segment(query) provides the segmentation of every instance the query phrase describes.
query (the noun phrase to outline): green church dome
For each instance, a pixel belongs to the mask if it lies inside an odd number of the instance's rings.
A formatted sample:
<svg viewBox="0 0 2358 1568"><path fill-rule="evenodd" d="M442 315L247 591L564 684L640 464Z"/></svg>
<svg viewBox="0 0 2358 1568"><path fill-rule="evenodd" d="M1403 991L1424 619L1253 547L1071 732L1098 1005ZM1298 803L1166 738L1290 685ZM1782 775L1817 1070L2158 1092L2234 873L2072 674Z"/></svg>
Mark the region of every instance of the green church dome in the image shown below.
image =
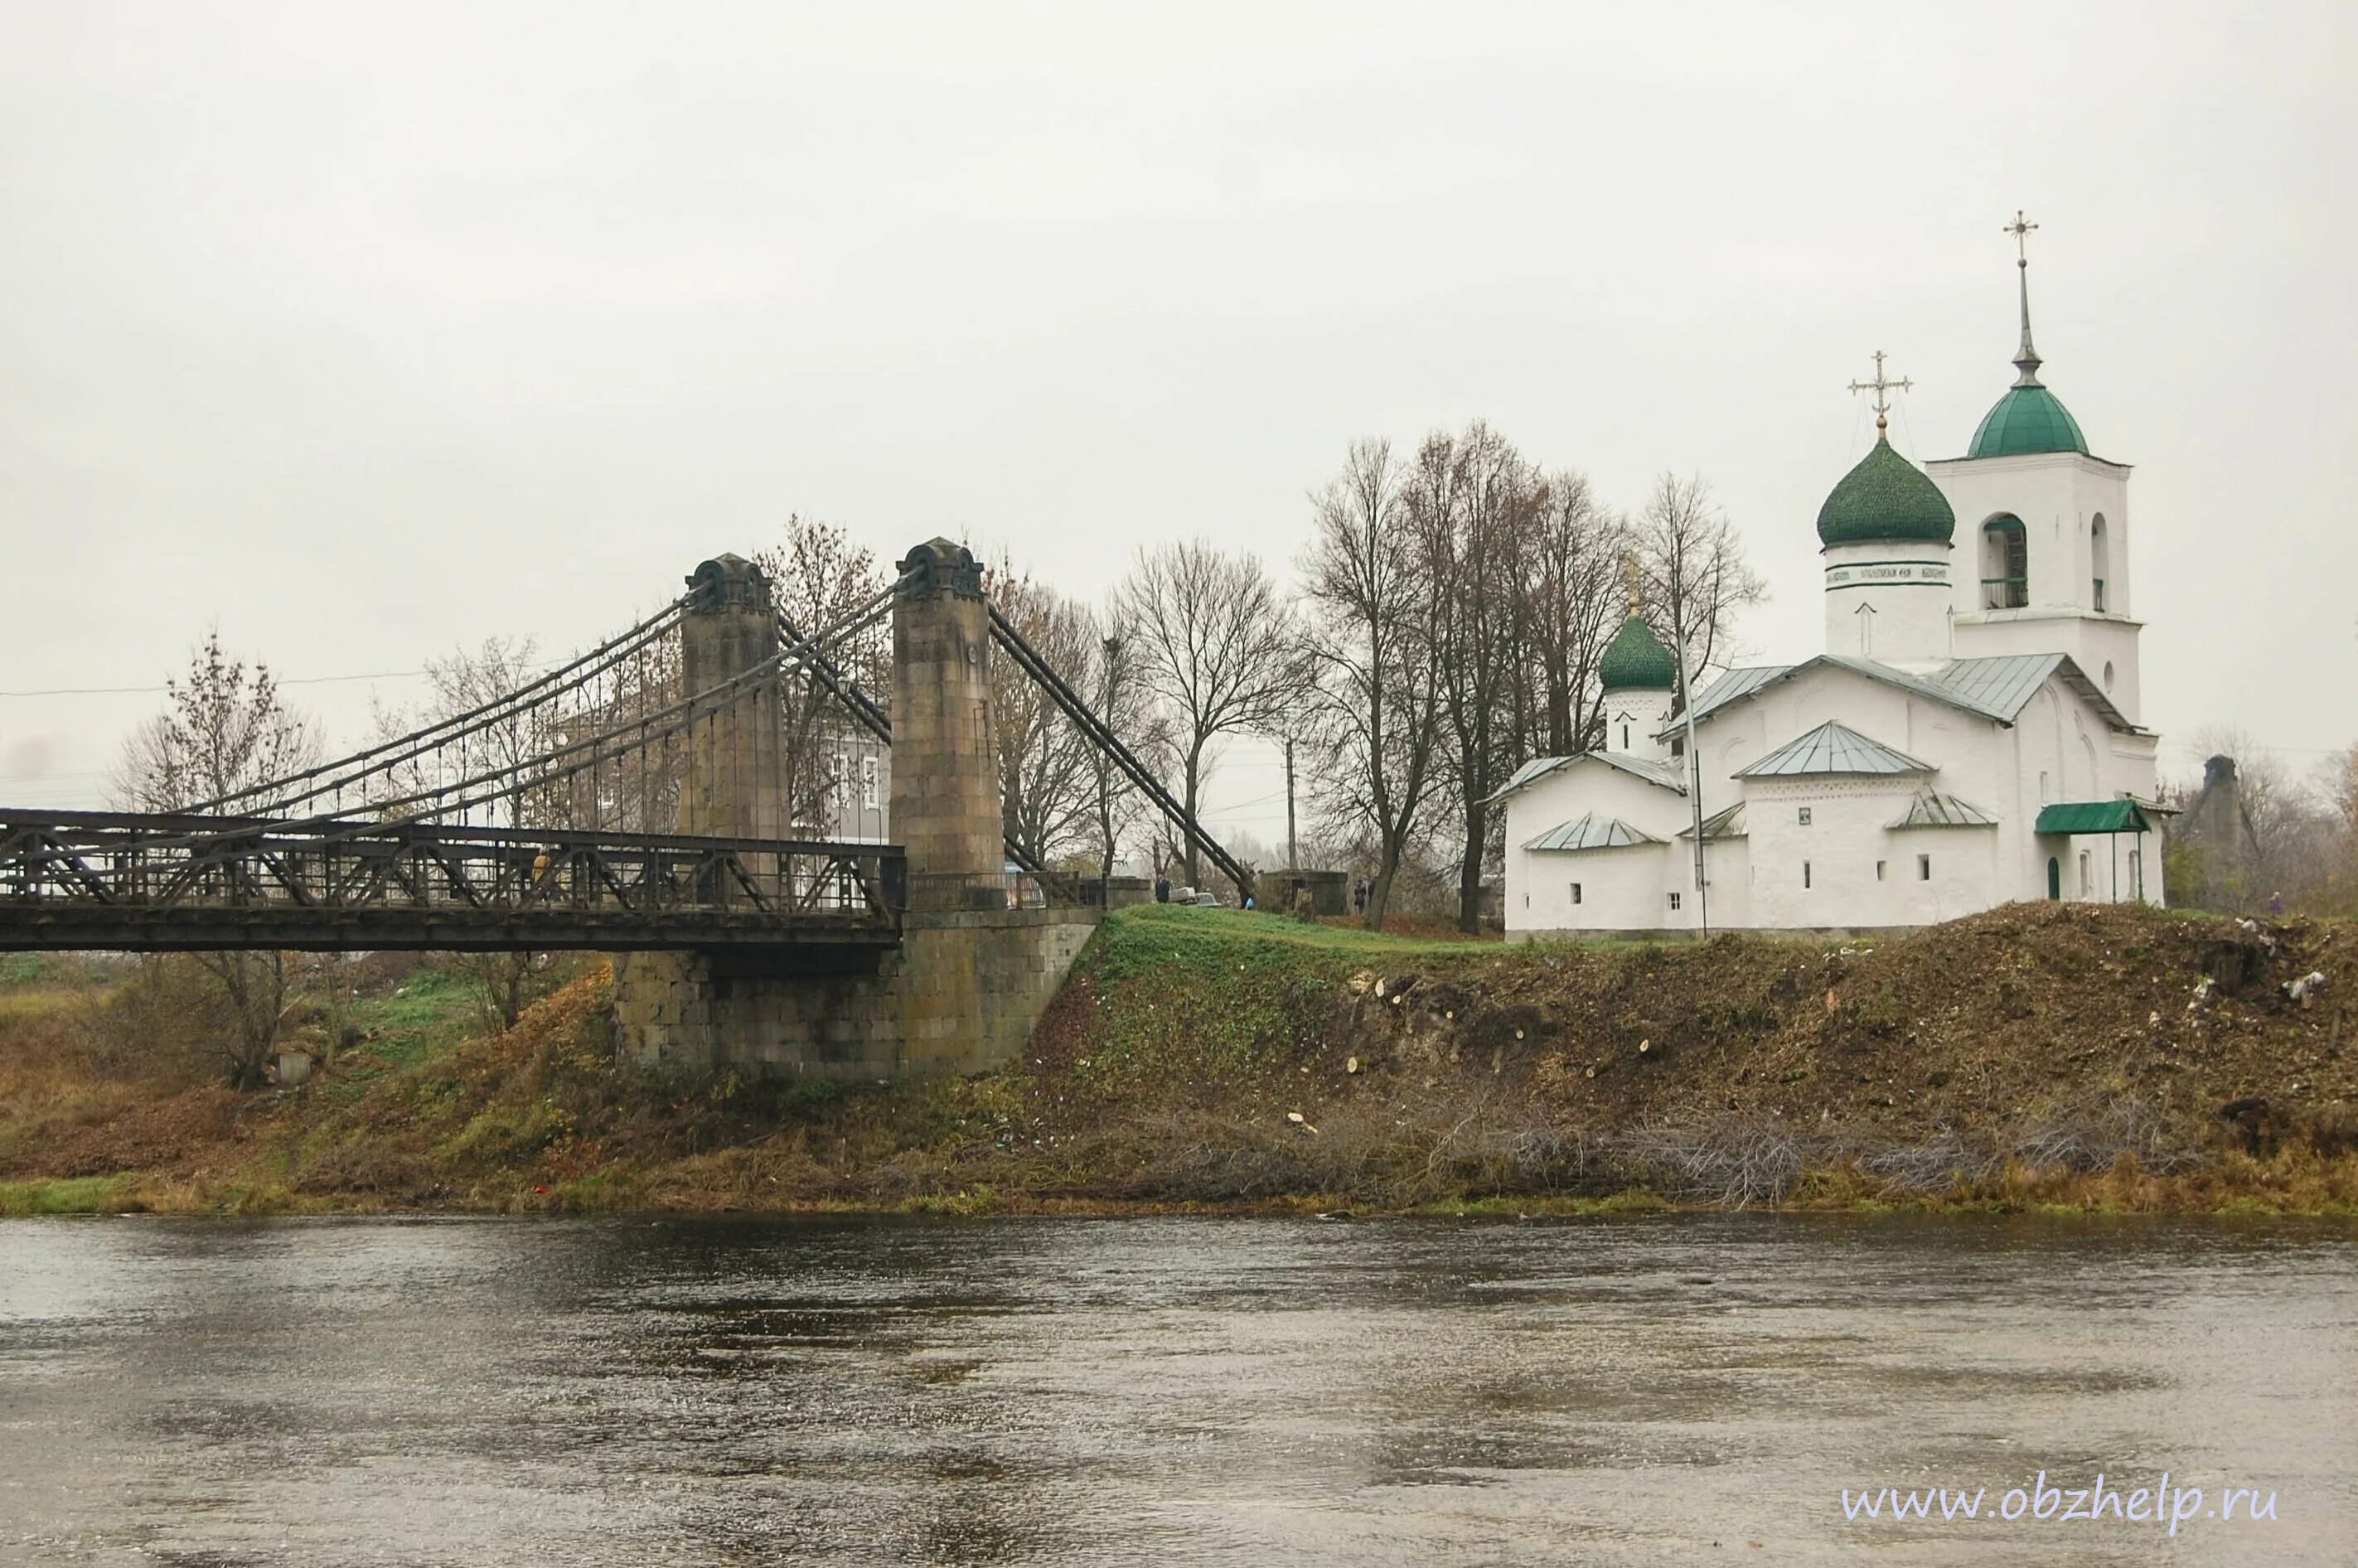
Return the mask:
<svg viewBox="0 0 2358 1568"><path fill-rule="evenodd" d="M1967 456L1975 459L2013 455L2070 451L2086 454L2089 449L2076 421L2051 391L2036 381L2010 387L1981 422L1973 438Z"/></svg>
<svg viewBox="0 0 2358 1568"><path fill-rule="evenodd" d="M1670 690L1677 687L1676 665L1669 651L1642 619L1632 613L1603 654L1598 667L1602 688L1607 691L1626 689Z"/></svg>
<svg viewBox="0 0 2358 1568"><path fill-rule="evenodd" d="M1837 483L1822 506L1817 522L1818 535L1824 546L1886 541L1951 542L1954 528L1953 510L1930 478L1894 450L1880 433L1873 449Z"/></svg>

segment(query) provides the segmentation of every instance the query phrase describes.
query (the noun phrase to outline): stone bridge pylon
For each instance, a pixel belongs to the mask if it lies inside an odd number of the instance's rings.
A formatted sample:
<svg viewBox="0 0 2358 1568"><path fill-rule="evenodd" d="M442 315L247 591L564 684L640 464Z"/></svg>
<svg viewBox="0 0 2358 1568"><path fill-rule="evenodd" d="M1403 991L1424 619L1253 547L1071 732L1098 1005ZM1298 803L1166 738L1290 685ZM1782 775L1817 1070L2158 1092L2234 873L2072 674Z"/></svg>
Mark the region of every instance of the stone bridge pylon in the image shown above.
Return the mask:
<svg viewBox="0 0 2358 1568"><path fill-rule="evenodd" d="M616 957L613 1009L618 1049L627 1061L700 1071L734 1067L777 1075L850 1078L988 1070L1019 1058L1034 1023L1096 925L1100 911L1025 900L1007 871L991 697L992 625L979 564L965 546L936 537L903 558L892 603L890 834L906 851L898 948L816 947L743 954L717 950L632 953ZM774 697L768 704L737 704L687 752L680 800L681 833L783 840L789 831L784 735ZM682 628L682 680L689 695L759 668L781 653L769 582L753 563L725 555L698 567Z"/></svg>

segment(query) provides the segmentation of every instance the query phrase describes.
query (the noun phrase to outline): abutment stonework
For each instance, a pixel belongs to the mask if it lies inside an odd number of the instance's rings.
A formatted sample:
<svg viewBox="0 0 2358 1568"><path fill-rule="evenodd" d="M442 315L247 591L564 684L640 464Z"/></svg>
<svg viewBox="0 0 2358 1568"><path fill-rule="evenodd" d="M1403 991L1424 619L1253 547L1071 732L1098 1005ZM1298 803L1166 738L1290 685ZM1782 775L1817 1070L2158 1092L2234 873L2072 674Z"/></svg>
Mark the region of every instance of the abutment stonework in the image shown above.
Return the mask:
<svg viewBox="0 0 2358 1568"><path fill-rule="evenodd" d="M965 547L937 538L909 552L893 609L892 831L907 852L913 908L903 916L902 946L859 969L815 974L748 972L741 958L696 952L618 956L612 1006L618 1052L626 1062L700 1073L730 1068L786 1076L849 1079L988 1071L1020 1060L1033 1027L1096 927L1094 910L1008 908L990 674L993 652L979 569ZM773 704L690 748L680 810L683 832L749 837L784 836L784 771ZM683 627L683 676L689 695L758 665L778 647L768 585L753 565L724 555L688 580L699 591Z"/></svg>

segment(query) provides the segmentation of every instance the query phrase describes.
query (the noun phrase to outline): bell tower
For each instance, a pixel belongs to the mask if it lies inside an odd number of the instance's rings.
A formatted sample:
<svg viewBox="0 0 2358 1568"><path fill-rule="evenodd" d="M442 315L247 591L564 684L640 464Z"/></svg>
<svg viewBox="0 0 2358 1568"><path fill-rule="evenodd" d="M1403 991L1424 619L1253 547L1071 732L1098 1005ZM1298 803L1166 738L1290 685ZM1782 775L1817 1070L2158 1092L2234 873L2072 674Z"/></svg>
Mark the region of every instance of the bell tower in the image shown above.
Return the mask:
<svg viewBox="0 0 2358 1568"><path fill-rule="evenodd" d="M2127 490L2130 467L2094 457L2075 418L2039 377L2043 362L2033 343L2028 300L2027 237L2039 227L2019 213L2005 230L2017 243L2019 325L2015 380L1977 427L1964 457L1929 463L1926 468L1964 527L1952 600L1958 658L2055 652L2067 654L2133 723L2139 716L2138 621L2134 619Z"/></svg>

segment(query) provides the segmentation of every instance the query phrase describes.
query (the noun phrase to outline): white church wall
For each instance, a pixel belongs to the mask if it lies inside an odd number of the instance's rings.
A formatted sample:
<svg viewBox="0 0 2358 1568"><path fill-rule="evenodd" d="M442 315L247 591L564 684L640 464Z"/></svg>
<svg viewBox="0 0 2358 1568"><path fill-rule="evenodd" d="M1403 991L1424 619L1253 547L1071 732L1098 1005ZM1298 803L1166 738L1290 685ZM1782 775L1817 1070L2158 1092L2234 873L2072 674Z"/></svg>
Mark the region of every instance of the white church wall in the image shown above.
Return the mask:
<svg viewBox="0 0 2358 1568"><path fill-rule="evenodd" d="M1617 818L1665 841L1688 824L1690 808L1685 795L1640 779L1594 757L1574 762L1508 798L1505 829L1505 924L1509 930L1660 928L1666 900L1661 855L1651 857L1651 882L1632 882L1620 868L1639 864L1638 856L1657 847L1574 852L1526 850L1521 847L1552 828L1592 812ZM1579 871L1564 872L1563 866L1623 853L1628 855L1590 892ZM1570 881L1584 881L1584 899L1577 913L1570 904Z"/></svg>
<svg viewBox="0 0 2358 1568"><path fill-rule="evenodd" d="M2049 453L1975 460L1947 460L1924 465L1956 513L1957 567L1952 603L1961 617L1984 611L1981 561L1984 525L1992 518L2009 514L2024 523L2028 606L2071 606L2093 611L2091 589L2089 522L2099 512L2106 517L2109 563L2107 613L2128 615L2126 466L2072 453Z"/></svg>
<svg viewBox="0 0 2358 1568"><path fill-rule="evenodd" d="M1880 881L1886 917L1882 924L1900 925L1930 925L1972 914L2005 901L1999 894L2002 827L1921 827L1887 831L1877 855L1887 868Z"/></svg>
<svg viewBox="0 0 2358 1568"><path fill-rule="evenodd" d="M1890 541L1834 545L1824 549L1825 651L1908 668L1933 668L1949 658L1952 549L1949 545L1927 541Z"/></svg>
<svg viewBox="0 0 2358 1568"><path fill-rule="evenodd" d="M2024 654L2061 653L2069 655L2125 716L2136 722L2142 702L2139 647L2140 623L2120 619L2089 617L2069 610L2034 609L1956 624L1955 653L1959 658L1996 657Z"/></svg>
<svg viewBox="0 0 2358 1568"><path fill-rule="evenodd" d="M1955 575L1953 647L1958 658L2051 652L2068 654L2133 721L2142 713L2141 678L2133 600L2126 467L2071 453L1938 462L1926 467L1957 514L1960 566ZM2010 514L2024 522L2028 560L2027 606L2020 609L1985 609L1982 584L1982 529L1990 517ZM2102 518L2102 570L2099 574L2097 525ZM2101 609L2095 580L2103 577Z"/></svg>
<svg viewBox="0 0 2358 1568"><path fill-rule="evenodd" d="M1904 812L1916 786L1913 779L1812 776L1804 780L1752 780L1745 817L1749 838L1752 923L1771 928L1867 927L1905 924L1897 913L1906 906L1896 882L1885 825ZM1882 879L1876 874L1878 859L1887 864Z"/></svg>
<svg viewBox="0 0 2358 1568"><path fill-rule="evenodd" d="M1605 695L1606 751L1647 761L1668 761L1669 744L1656 738L1670 720L1672 696L1668 692L1625 690Z"/></svg>
<svg viewBox="0 0 2358 1568"><path fill-rule="evenodd" d="M1668 910L1668 892L1688 880L1676 874L1685 847L1659 843L1580 851L1533 851L1523 854L1520 888L1510 886L1508 928L1511 932L1609 932L1673 928L1684 925L1683 913Z"/></svg>
<svg viewBox="0 0 2358 1568"><path fill-rule="evenodd" d="M1750 845L1747 838L1714 839L1706 845L1705 874L1709 881L1707 914L1713 931L1750 927L1754 924ZM1682 870L1692 865L1692 840L1681 842L1679 849ZM1699 923L1704 912L1700 906L1692 914L1690 924Z"/></svg>

